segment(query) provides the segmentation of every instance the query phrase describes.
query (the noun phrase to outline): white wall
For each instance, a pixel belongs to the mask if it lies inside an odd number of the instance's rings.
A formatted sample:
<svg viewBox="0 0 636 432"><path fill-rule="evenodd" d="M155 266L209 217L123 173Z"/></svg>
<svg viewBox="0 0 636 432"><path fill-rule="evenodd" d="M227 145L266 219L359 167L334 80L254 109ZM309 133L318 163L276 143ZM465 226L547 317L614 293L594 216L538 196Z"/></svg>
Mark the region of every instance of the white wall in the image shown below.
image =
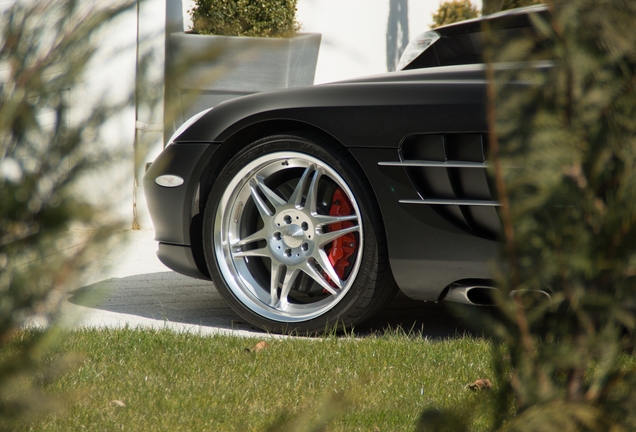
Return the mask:
<svg viewBox="0 0 636 432"><path fill-rule="evenodd" d="M390 0L298 0L298 18L302 25L303 31L323 33L315 80L316 84L387 72L386 39ZM408 0L408 40L430 29L433 13L437 11L441 0ZM481 0L472 0L477 7L481 9Z"/></svg>
<svg viewBox="0 0 636 432"><path fill-rule="evenodd" d="M137 39L137 13L135 8L131 8L111 22L107 23L94 37L96 50L81 81L71 91L71 121L78 122L92 114L92 108L102 103L116 105L123 104L132 99L135 93L135 86ZM133 103L113 115L101 129L94 145L104 146L122 151L125 156L122 162L105 171L93 172L82 182L83 188L88 197L109 204L114 216L120 217L132 226L133 203L134 189L132 168L134 164L135 110ZM95 0L82 0L89 5Z"/></svg>

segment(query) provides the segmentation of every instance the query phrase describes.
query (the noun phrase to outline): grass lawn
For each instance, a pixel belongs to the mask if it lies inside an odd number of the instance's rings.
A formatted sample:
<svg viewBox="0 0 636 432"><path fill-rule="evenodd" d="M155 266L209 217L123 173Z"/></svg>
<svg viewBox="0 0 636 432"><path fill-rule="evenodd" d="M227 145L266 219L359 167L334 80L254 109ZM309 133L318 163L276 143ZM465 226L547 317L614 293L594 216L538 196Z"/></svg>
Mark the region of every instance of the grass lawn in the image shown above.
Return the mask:
<svg viewBox="0 0 636 432"><path fill-rule="evenodd" d="M261 350L253 349L260 340L226 336L203 336L165 331L120 329L116 330L82 330L69 333L61 346L45 363L51 362L62 353L73 352L83 355L81 365L48 386L48 391L68 396L65 410L43 417L30 426L15 425L16 430L57 431L91 431L126 430L130 431L225 430L255 431L280 430L284 421L298 430L313 430L302 427L325 424L328 431L387 431L414 430L421 412L428 408L465 407L469 414L471 405L479 399L489 397L488 392L472 392L464 386L480 378L492 377L490 361L490 344L486 340L464 336L442 341L433 341L402 333L362 338L342 337L266 339L268 346ZM486 415L477 413L477 425L487 430Z"/></svg>

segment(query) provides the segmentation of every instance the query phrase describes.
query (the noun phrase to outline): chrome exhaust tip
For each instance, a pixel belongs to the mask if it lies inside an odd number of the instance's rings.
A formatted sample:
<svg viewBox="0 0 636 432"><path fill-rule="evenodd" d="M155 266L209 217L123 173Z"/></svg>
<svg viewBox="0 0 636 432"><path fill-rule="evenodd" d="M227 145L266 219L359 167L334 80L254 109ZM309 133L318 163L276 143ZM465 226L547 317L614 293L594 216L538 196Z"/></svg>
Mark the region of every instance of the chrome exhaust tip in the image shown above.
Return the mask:
<svg viewBox="0 0 636 432"><path fill-rule="evenodd" d="M446 295L443 299L444 301L448 301L479 306L490 306L494 305L493 293L498 289L496 288L483 285L456 285L450 287Z"/></svg>

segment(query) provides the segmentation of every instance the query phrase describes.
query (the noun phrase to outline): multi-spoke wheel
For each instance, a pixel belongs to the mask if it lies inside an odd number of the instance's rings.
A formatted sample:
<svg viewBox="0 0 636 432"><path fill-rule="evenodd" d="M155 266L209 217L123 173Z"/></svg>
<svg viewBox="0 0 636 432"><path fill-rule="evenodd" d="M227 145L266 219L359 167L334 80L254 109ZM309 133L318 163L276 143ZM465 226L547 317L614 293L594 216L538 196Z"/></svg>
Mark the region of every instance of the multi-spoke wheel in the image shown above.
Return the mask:
<svg viewBox="0 0 636 432"><path fill-rule="evenodd" d="M318 332L336 326L350 326L365 318L385 302L394 291L391 276L385 261L384 241L381 237L381 228L372 198L348 161L334 158L333 152L301 136L274 136L253 143L234 157L216 180L206 206L204 228L204 243L209 267L217 287L239 314L254 325L274 331Z"/></svg>

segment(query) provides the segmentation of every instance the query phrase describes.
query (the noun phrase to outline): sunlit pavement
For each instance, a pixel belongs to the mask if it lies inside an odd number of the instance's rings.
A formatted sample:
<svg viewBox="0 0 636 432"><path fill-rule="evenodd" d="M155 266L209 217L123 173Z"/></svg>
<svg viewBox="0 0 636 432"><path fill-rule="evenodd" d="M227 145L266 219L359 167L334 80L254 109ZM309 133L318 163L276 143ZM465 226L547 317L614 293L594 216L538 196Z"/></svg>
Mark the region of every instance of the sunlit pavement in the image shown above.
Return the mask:
<svg viewBox="0 0 636 432"><path fill-rule="evenodd" d="M69 290L62 308L64 321L73 327L120 327L161 329L166 328L200 334L231 334L243 336L263 337L264 333L246 323L228 307L211 282L189 278L173 272L163 265L156 257L157 247L152 230L127 231L119 234L126 241L94 262L89 271L84 275L78 288ZM384 311L367 323L356 328L354 334L366 335L400 327L407 332L414 331L428 338L438 338L453 337L466 331L441 305L414 301L399 293Z"/></svg>

